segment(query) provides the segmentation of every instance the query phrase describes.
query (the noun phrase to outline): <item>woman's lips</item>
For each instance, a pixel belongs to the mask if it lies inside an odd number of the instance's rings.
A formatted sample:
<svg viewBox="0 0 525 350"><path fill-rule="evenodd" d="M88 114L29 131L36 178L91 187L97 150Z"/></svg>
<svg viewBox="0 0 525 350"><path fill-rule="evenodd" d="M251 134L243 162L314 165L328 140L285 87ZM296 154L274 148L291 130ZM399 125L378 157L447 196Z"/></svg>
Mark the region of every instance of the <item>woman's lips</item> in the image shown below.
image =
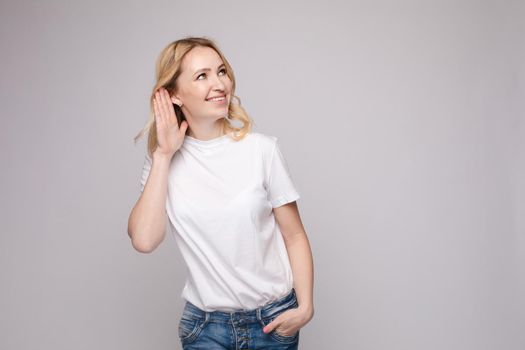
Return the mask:
<svg viewBox="0 0 525 350"><path fill-rule="evenodd" d="M225 104L227 100L226 97L227 96L222 96L219 98L215 98L207 99L208 102L212 102L212 103L220 105Z"/></svg>

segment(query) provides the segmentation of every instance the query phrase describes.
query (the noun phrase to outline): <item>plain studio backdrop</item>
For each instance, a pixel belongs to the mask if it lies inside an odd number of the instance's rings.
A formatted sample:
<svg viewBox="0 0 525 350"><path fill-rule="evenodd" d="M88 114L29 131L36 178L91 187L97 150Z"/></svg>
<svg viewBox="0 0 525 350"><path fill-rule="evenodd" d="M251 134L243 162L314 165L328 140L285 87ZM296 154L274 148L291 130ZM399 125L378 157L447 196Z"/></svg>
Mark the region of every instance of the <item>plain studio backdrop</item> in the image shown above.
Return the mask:
<svg viewBox="0 0 525 350"><path fill-rule="evenodd" d="M0 6L1 50L1 126L0 350L180 349L177 328L184 301L180 297L187 271L171 233L154 253L142 254L134 250L127 235L127 218L140 193L140 180L147 139L133 145L133 138L147 121L156 57L169 42L190 35L214 38L231 63L237 78L237 94L255 123L253 130L278 137L300 195L298 205L313 249L315 268L315 317L301 330L300 349L413 350L524 350L525 180L525 50L525 6L521 1L223 1L23 1L2 1Z"/></svg>

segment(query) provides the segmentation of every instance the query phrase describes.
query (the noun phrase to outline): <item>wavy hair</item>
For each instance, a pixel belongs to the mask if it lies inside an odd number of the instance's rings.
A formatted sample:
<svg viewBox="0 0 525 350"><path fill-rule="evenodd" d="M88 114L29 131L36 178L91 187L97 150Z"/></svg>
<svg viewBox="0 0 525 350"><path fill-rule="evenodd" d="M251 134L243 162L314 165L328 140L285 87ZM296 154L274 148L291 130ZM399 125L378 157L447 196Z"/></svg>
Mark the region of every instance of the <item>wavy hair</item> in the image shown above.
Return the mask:
<svg viewBox="0 0 525 350"><path fill-rule="evenodd" d="M232 99L230 102L228 116L221 119L222 134L232 132L232 138L237 141L242 139L252 130L252 120L241 105L240 98L234 94L236 85L233 70L229 63L216 44L211 39L204 37L186 37L172 42L162 50L156 62L156 82L153 88L150 98L150 117L144 128L135 136L134 140L135 144L139 138L148 132L148 139L147 148L150 158L157 147L157 137L156 126L153 103L155 93L160 87L164 87L168 91L171 97L177 86L177 79L181 73L182 60L193 48L198 46L211 48L216 51L222 60L226 67L226 73L232 82L232 89L231 93ZM173 104L179 127L186 118L181 108L177 104ZM242 123L242 126L238 127L231 125L230 120L236 120ZM190 128L186 129L186 135L188 135ZM232 103L235 98L238 103Z"/></svg>

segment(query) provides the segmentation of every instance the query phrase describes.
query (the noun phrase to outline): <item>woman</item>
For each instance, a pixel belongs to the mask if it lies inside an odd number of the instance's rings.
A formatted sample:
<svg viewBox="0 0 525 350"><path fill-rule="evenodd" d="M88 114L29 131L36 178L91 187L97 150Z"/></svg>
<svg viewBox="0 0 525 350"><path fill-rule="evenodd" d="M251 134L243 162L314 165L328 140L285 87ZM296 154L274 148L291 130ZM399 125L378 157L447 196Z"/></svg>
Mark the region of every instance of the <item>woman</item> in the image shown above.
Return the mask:
<svg viewBox="0 0 525 350"><path fill-rule="evenodd" d="M153 251L164 239L167 220L188 268L189 275L182 293L186 302L178 330L183 349L297 349L300 329L313 318L313 266L311 250L296 204L299 195L292 181L276 137L251 132L251 121L235 95L235 80L232 68L217 46L207 38L189 37L170 43L161 53L157 61L156 72L157 81L151 97L152 117L136 139L148 131L148 152L145 159L141 183L141 194L129 217L128 233L136 250L146 253ZM235 127L230 121L240 122L242 126ZM234 96L239 103L231 103Z"/></svg>

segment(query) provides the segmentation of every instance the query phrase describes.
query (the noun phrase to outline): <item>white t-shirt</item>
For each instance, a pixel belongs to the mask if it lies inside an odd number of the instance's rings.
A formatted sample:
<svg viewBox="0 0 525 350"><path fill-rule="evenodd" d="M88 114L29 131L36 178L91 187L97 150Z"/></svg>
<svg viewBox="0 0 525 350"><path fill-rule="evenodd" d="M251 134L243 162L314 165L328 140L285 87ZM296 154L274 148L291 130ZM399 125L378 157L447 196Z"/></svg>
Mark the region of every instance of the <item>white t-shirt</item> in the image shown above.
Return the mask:
<svg viewBox="0 0 525 350"><path fill-rule="evenodd" d="M205 311L233 311L239 309L254 309L285 295L293 288L293 278L290 263L282 235L271 209L301 198L292 181L285 159L282 154L276 137L250 131L241 141L236 141L227 135L204 141L186 135L182 146L172 158L169 169L166 208L171 230L181 253L187 265L189 273L181 297ZM151 158L146 154L141 182L141 191L143 190L151 168Z"/></svg>

